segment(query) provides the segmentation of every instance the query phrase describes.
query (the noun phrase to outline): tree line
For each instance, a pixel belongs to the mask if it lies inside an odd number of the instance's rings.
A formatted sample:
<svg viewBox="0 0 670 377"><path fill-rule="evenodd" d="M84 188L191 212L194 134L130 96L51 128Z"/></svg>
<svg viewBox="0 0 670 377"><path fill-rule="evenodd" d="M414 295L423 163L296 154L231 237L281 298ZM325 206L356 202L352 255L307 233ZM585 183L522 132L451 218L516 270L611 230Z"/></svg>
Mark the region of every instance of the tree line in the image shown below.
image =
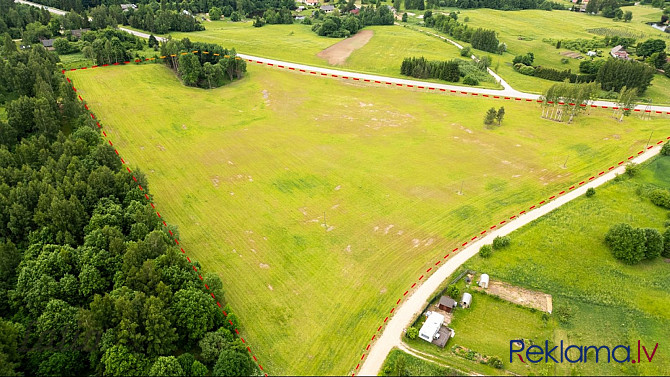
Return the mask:
<svg viewBox="0 0 670 377"><path fill-rule="evenodd" d="M416 9L420 10L437 8L438 6L456 8L467 9L486 8L502 10L522 10L526 9L563 10L567 8L559 2L544 0L438 0L422 0L405 0L405 9Z"/></svg>
<svg viewBox="0 0 670 377"><path fill-rule="evenodd" d="M60 71L57 56L39 45L20 51L7 33L0 37L0 106L6 109L6 120L0 118L0 375L63 375L158 376L253 375L259 373L244 344L232 334L239 321L225 303L221 280L213 273L203 273L205 286L167 232L178 234L178 229L169 223L165 228L145 198L151 191L144 174L137 170L133 173L144 190L139 189L131 174L123 168L113 148L102 140L99 130ZM214 294L229 314L226 318L209 294Z"/></svg>
<svg viewBox="0 0 670 377"><path fill-rule="evenodd" d="M552 85L551 87L544 92L541 98L542 118L563 122L568 116L568 123L571 123L578 114L586 109L589 102L595 98L598 88L596 83L589 83L571 84L567 79L565 82Z"/></svg>
<svg viewBox="0 0 670 377"><path fill-rule="evenodd" d="M439 31L448 35L458 40L471 43L473 48L489 52L501 54L506 51L506 45L498 40L494 30L479 28L473 30L463 23L458 22L458 18L457 14L452 12L449 16L443 14L439 14L435 16L431 15L426 21L426 26L432 27Z"/></svg>
<svg viewBox="0 0 670 377"><path fill-rule="evenodd" d="M229 50L215 44L192 42L187 38L180 40L169 40L161 45L161 55L166 56L165 63L181 78L185 85L207 88L214 88L243 77L246 70L246 60L237 58L235 49Z"/></svg>
<svg viewBox="0 0 670 377"><path fill-rule="evenodd" d="M455 59L448 61L430 61L423 57L412 57L404 59L401 65L401 74L417 78L434 78L446 81L454 82L458 82L460 78L459 64Z"/></svg>

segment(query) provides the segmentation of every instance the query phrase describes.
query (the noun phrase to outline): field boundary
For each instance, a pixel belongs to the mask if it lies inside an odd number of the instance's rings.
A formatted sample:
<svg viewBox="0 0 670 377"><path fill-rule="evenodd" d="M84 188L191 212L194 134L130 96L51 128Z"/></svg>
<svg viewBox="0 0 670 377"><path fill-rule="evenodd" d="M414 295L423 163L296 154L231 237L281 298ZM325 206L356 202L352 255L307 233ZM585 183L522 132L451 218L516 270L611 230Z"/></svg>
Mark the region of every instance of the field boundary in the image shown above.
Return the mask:
<svg viewBox="0 0 670 377"><path fill-rule="evenodd" d="M633 108L623 108L616 106L604 105L567 103L560 101L545 101L541 99L523 98L511 95L503 95L480 93L470 90L463 90L464 86L457 89L449 89L432 86L427 82L423 85L418 85L355 77L356 76L372 76L367 74L351 72L351 75L346 75L320 72L309 69L298 68L282 64L267 62L255 59L240 57L238 53L235 59L268 66L322 77L337 78L344 80L349 80L362 82L372 84L385 85L391 87L400 87L414 89L421 89L429 91L466 95L477 96L488 98L507 100L530 103L544 103L549 104L574 106L618 110L631 111L652 114L665 114L670 115L670 110L666 111L643 109L637 108L637 106L645 107L646 105L637 105ZM140 64L147 62L156 62L156 59L165 59L169 57L176 57L179 55L186 55L190 53L197 54L195 53L209 54L209 52L194 50L194 51L151 58L137 59L109 64L93 65L89 67L73 68L61 71L65 72L98 68L103 67L125 65L133 63ZM387 78L395 81L404 79L396 79L391 77ZM229 58L229 54L222 57ZM215 53L214 56L221 56ZM597 100L590 102L599 102Z"/></svg>
<svg viewBox="0 0 670 377"><path fill-rule="evenodd" d="M647 146L635 154L586 179L574 184L569 187L546 199L542 200L536 204L511 216L507 219L501 221L480 232L453 249L445 255L419 276L416 280L402 295L396 302L374 333L361 356L351 375L355 376L378 334L381 333L384 326L392 316L394 312L399 305L415 287L445 260L452 254L456 253L466 246L479 238L482 238L486 233L495 229L513 220L527 212L540 207L569 192L591 181L641 155L647 151L670 140L670 135L666 139L662 139L655 143ZM496 99L542 103L542 100L523 99L516 97L487 95L473 92L450 90L451 93L488 97ZM89 67L75 68L67 70L63 69L63 74L69 71L84 70L110 66L127 65L133 63L142 63L156 60L156 58L145 58L144 60L140 59L118 63L98 65ZM320 72L320 76L329 77L392 86L393 83L386 81L364 79ZM295 71L308 74L317 75L319 72L302 69L250 59L243 59L249 62L254 62L258 64ZM396 86L402 87L433 90L438 90L434 87L415 86L413 85L396 83ZM99 128L103 128L84 102L83 98L79 95L79 99L90 113L91 118L95 120ZM589 106L593 108L601 107L605 109L609 108L616 109L620 107L610 106L597 106L593 104ZM248 346L247 348L254 360L258 363L259 369L264 370ZM104 131L102 131L111 147L113 145L111 141ZM159 217L165 226L168 226L161 217L160 213L156 211L157 216ZM633 110L637 112L644 112L640 109L629 109L625 108L622 110ZM146 198L154 209L154 205L150 200L147 194L145 193ZM116 154L119 155L123 164L127 163L121 158L119 152L115 149ZM447 89L437 88L443 92L449 91ZM557 105L567 105L563 102L558 102ZM655 112L652 110L644 110L647 113ZM658 114L663 114L663 111L654 111ZM189 52L185 52L180 54L185 56ZM573 103L567 103L571 106L577 106ZM132 174L132 172L126 165L126 169ZM246 344L246 342L240 335L240 339ZM222 306L217 300L217 304L220 308ZM168 56L163 56L158 59L164 59ZM179 241L175 238L175 242L179 245ZM197 268L193 265L193 269L197 272ZM548 105L555 102L547 101ZM588 105L580 104L581 108ZM140 190L144 189L138 183ZM193 263L187 256L188 262ZM76 88L72 86L73 90L77 92ZM137 179L133 175L133 179L137 182ZM185 251L180 247L181 251L185 254ZM200 51L194 51L190 53L197 53ZM69 83L71 83L70 79L66 77ZM228 314L223 310L224 316ZM235 329L236 332L239 336L239 331ZM235 59L242 59L239 56ZM212 293L212 298L216 299ZM202 275L199 276L202 281ZM666 114L670 114L669 110ZM173 57L177 55L170 55Z"/></svg>
<svg viewBox="0 0 670 377"><path fill-rule="evenodd" d="M157 216L172 237L174 241L186 258L199 278L203 283L206 289L209 293L224 316L227 318L228 314L223 308L220 302L210 290L210 287L204 282L203 277L194 263L186 254L178 239L168 227L166 222L155 206L151 199L129 167L127 162L122 158L116 146L115 147L110 138L104 130L98 119L86 103L75 87L70 79L64 74L69 71L63 69L61 71L86 110L88 111L91 118L95 121L98 128L101 129L103 137L113 149L126 169L132 176L133 180L137 183L139 190L143 192L145 198L155 212ZM265 377L269 377L246 341L241 334L239 330L229 318L228 321L241 341L245 344L249 353ZM129 61L124 63L129 65ZM111 64L118 65L121 63Z"/></svg>

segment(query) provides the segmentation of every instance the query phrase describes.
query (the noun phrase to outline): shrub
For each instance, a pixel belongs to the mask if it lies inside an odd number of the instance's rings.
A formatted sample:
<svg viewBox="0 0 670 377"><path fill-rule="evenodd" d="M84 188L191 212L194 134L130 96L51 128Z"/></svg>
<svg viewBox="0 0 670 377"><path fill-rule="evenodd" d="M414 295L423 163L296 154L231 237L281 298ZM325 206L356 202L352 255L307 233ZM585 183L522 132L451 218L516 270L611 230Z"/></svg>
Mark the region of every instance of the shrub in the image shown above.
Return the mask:
<svg viewBox="0 0 670 377"><path fill-rule="evenodd" d="M492 252L492 246L490 245L485 245L481 247L479 251L479 255L483 258L487 258L491 256Z"/></svg>
<svg viewBox="0 0 670 377"><path fill-rule="evenodd" d="M520 55L516 56L513 60L513 64L521 63L521 64L529 66L532 66L534 59L534 53L530 52L524 55Z"/></svg>
<svg viewBox="0 0 670 377"><path fill-rule="evenodd" d="M239 22L241 19L241 17L239 13L235 11L233 12L232 12L230 16L230 20L233 22Z"/></svg>
<svg viewBox="0 0 670 377"><path fill-rule="evenodd" d="M553 314L561 324L568 324L572 318L573 317L572 308L567 306L561 305L554 308Z"/></svg>
<svg viewBox="0 0 670 377"><path fill-rule="evenodd" d="M510 237L506 236L497 236L493 241L493 250L498 250L506 247L510 245L511 239L510 241Z"/></svg>
<svg viewBox="0 0 670 377"><path fill-rule="evenodd" d="M503 363L501 359L499 357L495 356L490 356L487 362L488 365L493 367L497 369L502 369L503 367Z"/></svg>
<svg viewBox="0 0 670 377"><path fill-rule="evenodd" d="M411 327L407 330L406 335L409 339L415 339L418 337L418 333L419 333L418 329L414 327Z"/></svg>
<svg viewBox="0 0 670 377"><path fill-rule="evenodd" d="M658 230L651 228L645 228L644 231L646 239L645 246L645 259L653 259L661 255L664 249L664 238Z"/></svg>
<svg viewBox="0 0 670 377"><path fill-rule="evenodd" d="M596 191L593 187L589 187L591 188L588 188L585 195L587 196L585 197L591 197L595 195Z"/></svg>
<svg viewBox="0 0 670 377"><path fill-rule="evenodd" d="M531 66L527 66L520 63L519 62L520 65L518 69L517 69L519 73L526 75L533 76L535 75L535 68Z"/></svg>
<svg viewBox="0 0 670 377"><path fill-rule="evenodd" d="M562 64L567 64L569 63L569 59L567 58L562 58L561 61Z"/></svg>
<svg viewBox="0 0 670 377"><path fill-rule="evenodd" d="M661 254L663 257L670 258L670 228L667 228L663 235L664 239L664 246L663 250Z"/></svg>
<svg viewBox="0 0 670 377"><path fill-rule="evenodd" d="M455 285L451 285L449 286L448 286L445 293L450 297L457 300L459 298L460 294L460 289Z"/></svg>
<svg viewBox="0 0 670 377"><path fill-rule="evenodd" d="M670 156L670 142L666 142L663 146L660 153L663 155L668 156ZM668 66L669 70L670 70L670 65L669 68Z"/></svg>
<svg viewBox="0 0 670 377"><path fill-rule="evenodd" d="M468 57L469 58L472 54L471 48L468 46L469 47L464 47L464 48L460 50L460 55L464 57Z"/></svg>
<svg viewBox="0 0 670 377"><path fill-rule="evenodd" d="M633 177L637 175L639 171L639 167L637 164L633 163L629 163L628 165L627 163L625 170L625 174L630 177Z"/></svg>
<svg viewBox="0 0 670 377"><path fill-rule="evenodd" d="M475 86L480 84L478 83L480 83L478 79L472 75L466 75L464 79L463 80L463 84L467 85L471 85Z"/></svg>
<svg viewBox="0 0 670 377"><path fill-rule="evenodd" d="M668 208L670 209L670 191L663 189L656 189L649 194L649 197L652 203L658 206Z"/></svg>
<svg viewBox="0 0 670 377"><path fill-rule="evenodd" d="M612 226L605 236L606 243L613 253L614 257L628 264L635 264L640 262L645 256L645 249L646 239L644 230L634 228L628 224L622 223Z"/></svg>

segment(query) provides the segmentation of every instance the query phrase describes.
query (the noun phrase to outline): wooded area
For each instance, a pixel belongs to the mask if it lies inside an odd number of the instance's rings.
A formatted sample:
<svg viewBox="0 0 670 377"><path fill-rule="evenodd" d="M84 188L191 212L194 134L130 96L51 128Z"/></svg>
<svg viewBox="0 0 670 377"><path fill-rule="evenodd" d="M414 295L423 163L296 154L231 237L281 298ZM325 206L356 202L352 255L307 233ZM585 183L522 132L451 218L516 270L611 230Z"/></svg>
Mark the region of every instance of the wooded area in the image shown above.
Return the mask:
<svg viewBox="0 0 670 377"><path fill-rule="evenodd" d="M6 121L0 119L0 375L175 375L249 375L259 372L246 347L233 333L239 322L226 305L225 316L210 294L224 304L223 284L215 274L203 273L203 282L172 240L179 230L171 224L164 226L145 197L152 193L145 177L138 169L131 175L123 166L113 147L103 142L96 123L78 100L75 92L58 67L58 57L38 44L20 51L7 33L0 40L0 106L6 109ZM19 14L29 14L33 8L3 1L1 10L12 8ZM2 11L0 17L5 19L9 13Z"/></svg>

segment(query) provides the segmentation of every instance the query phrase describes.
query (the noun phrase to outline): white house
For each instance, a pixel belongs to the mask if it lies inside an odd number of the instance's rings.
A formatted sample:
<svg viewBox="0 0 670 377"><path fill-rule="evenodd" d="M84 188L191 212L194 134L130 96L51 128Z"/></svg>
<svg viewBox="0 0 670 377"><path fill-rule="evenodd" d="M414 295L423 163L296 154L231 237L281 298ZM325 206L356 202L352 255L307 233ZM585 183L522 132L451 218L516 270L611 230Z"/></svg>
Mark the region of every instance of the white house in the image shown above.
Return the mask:
<svg viewBox="0 0 670 377"><path fill-rule="evenodd" d="M479 286L484 289L487 289L489 284L489 275L487 274L482 274L480 277Z"/></svg>
<svg viewBox="0 0 670 377"><path fill-rule="evenodd" d="M120 4L121 9L125 12L125 11L129 11L131 9L137 9L137 5L135 4L130 3L128 4Z"/></svg>
<svg viewBox="0 0 670 377"><path fill-rule="evenodd" d="M464 308L469 308L471 304L472 300L472 296L471 294L466 292L465 294L464 292L461 302L461 306Z"/></svg>
<svg viewBox="0 0 670 377"><path fill-rule="evenodd" d="M439 331L444 321L444 315L434 312L433 311L428 317L421 328L419 332L419 337L424 340L428 342L432 342L435 336Z"/></svg>

